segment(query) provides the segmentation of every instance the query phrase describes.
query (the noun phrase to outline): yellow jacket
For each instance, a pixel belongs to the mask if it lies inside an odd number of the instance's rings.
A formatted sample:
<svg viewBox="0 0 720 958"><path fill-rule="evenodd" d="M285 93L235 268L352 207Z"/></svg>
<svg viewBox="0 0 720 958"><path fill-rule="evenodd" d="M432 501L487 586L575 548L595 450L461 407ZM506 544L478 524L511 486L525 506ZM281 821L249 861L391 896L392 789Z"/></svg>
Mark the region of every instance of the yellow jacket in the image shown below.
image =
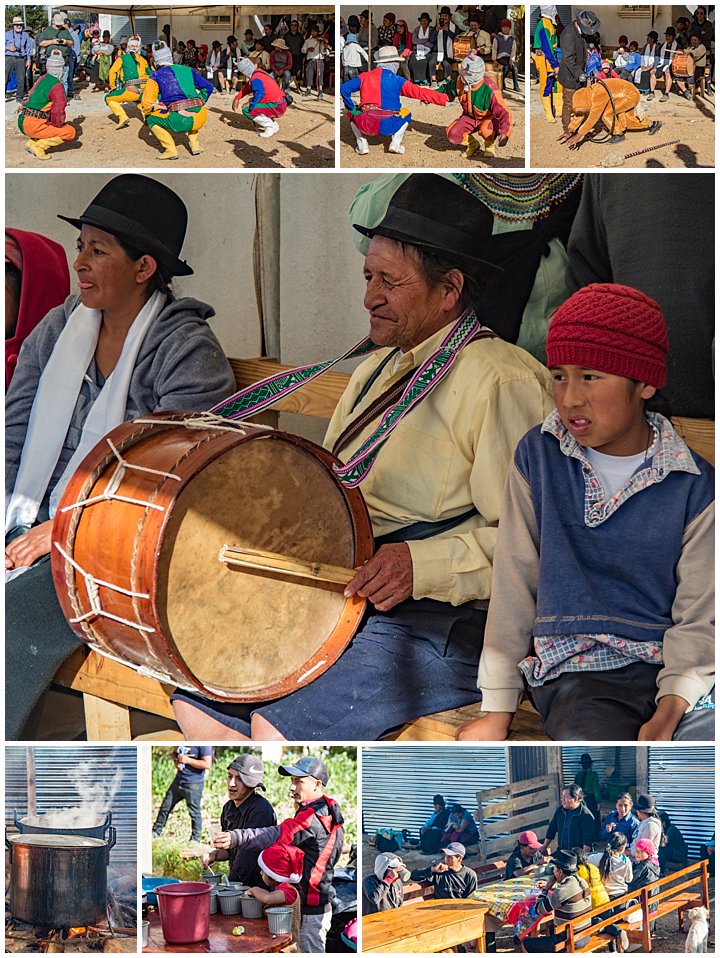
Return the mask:
<svg viewBox="0 0 720 958"><path fill-rule="evenodd" d="M598 866L589 862L578 866L577 874L584 879L590 888L592 907L594 909L610 902L610 897L605 887L602 882Z"/></svg>

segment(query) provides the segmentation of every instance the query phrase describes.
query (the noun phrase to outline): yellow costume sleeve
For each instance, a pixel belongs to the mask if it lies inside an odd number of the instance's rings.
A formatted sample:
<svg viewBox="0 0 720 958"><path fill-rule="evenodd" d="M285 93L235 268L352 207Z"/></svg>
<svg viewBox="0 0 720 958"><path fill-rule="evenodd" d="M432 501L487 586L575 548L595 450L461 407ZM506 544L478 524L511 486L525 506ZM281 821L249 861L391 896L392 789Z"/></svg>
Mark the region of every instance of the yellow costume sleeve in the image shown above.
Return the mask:
<svg viewBox="0 0 720 958"><path fill-rule="evenodd" d="M118 84L118 80L122 81L124 77L122 67L122 58L118 57L110 68L109 75L109 85L113 90Z"/></svg>
<svg viewBox="0 0 720 958"><path fill-rule="evenodd" d="M148 78L143 91L143 96L138 106L145 117L153 111L154 106L159 96L159 87L155 80Z"/></svg>

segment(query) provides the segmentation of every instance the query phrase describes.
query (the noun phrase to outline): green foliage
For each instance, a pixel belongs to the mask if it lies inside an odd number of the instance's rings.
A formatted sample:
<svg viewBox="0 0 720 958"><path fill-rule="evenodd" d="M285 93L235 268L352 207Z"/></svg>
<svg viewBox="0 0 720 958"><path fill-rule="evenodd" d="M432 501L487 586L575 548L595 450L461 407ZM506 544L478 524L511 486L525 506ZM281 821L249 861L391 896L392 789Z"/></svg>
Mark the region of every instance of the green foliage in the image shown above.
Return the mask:
<svg viewBox="0 0 720 958"><path fill-rule="evenodd" d="M303 755L311 754L322 758L328 768L329 778L327 793L340 803L345 820L346 846L357 843L357 749L350 746L314 746L310 747L284 747L281 760L282 764L291 764ZM192 826L185 802L178 805L170 815L161 838L153 841L153 874L191 880L199 878L201 847L188 848ZM213 766L206 777L202 803L203 825L202 841L210 848L212 830L219 826L221 809L227 800L226 781L227 767L240 752L246 752L263 757L263 746L215 746ZM172 747L163 746L152 749L152 813L154 821L163 798L176 773L172 758ZM290 778L277 774L277 764L265 758L265 795L275 809L279 821L292 816L294 809L289 790ZM226 870L227 864L218 863L213 870Z"/></svg>
<svg viewBox="0 0 720 958"><path fill-rule="evenodd" d="M38 5L25 5L26 28L32 30L36 33L40 32L48 26L48 22L47 7ZM23 9L22 5L5 5L5 24L7 30L11 28L13 16L23 16Z"/></svg>

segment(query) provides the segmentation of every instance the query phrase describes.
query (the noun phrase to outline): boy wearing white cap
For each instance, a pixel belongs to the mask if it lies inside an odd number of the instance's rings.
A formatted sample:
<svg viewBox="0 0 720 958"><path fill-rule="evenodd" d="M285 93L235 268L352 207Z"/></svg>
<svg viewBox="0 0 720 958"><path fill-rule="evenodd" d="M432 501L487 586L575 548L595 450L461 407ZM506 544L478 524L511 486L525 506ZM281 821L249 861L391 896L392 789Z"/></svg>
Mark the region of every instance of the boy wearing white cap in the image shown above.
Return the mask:
<svg viewBox="0 0 720 958"><path fill-rule="evenodd" d="M400 907L403 903L404 889L404 882L410 879L410 874L401 858L394 854L383 853L376 856L374 864L374 873L362 880L362 915L367 915Z"/></svg>

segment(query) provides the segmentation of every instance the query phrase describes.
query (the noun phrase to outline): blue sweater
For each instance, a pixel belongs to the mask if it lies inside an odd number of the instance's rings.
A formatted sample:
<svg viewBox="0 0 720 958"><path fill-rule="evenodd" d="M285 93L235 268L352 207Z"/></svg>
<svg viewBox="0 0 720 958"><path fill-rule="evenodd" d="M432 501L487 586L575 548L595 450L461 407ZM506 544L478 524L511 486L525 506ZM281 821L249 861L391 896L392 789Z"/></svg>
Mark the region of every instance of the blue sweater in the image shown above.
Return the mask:
<svg viewBox="0 0 720 958"><path fill-rule="evenodd" d="M520 441L515 454L515 464L529 484L540 537L540 554L536 617L532 633L537 636L610 633L630 639L659 642L673 622L671 614L677 586L675 568L680 557L685 528L707 508L714 498L714 471L702 458L692 454L700 474L685 471L657 472L648 486L633 495L603 522L588 528L584 516L585 483L583 462L563 454L557 438L535 427Z"/></svg>

